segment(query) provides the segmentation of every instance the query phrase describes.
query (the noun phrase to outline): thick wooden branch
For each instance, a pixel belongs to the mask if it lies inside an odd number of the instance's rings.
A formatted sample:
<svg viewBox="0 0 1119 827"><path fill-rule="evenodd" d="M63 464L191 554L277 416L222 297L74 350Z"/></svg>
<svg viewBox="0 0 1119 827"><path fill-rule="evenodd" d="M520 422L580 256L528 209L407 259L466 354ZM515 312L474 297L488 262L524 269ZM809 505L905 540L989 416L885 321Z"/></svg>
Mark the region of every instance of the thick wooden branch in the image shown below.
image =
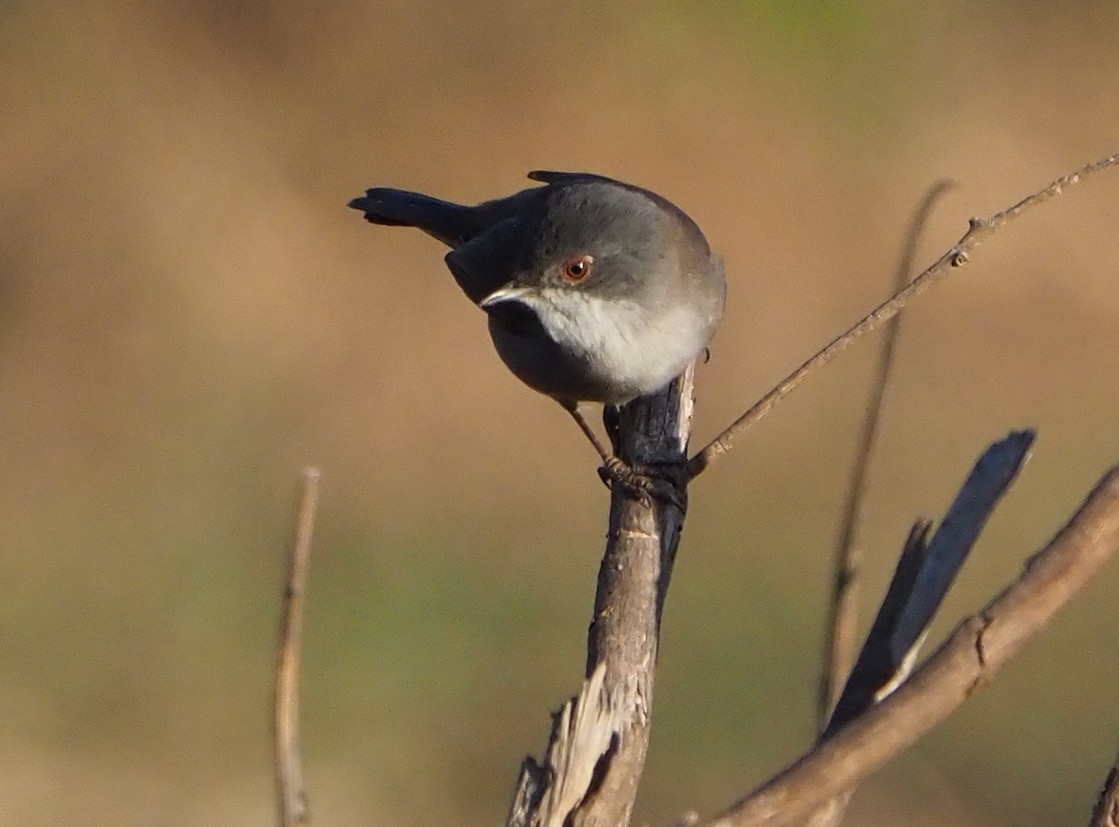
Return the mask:
<svg viewBox="0 0 1119 827"><path fill-rule="evenodd" d="M1074 516L1042 550L1028 559L1020 576L980 612L962 622L946 642L897 691L820 744L786 770L706 824L706 827L742 827L788 825L802 820L826 802L849 789L933 728L987 682L1099 569L1119 547L1119 466L1103 477Z"/></svg>
<svg viewBox="0 0 1119 827"><path fill-rule="evenodd" d="M629 821L647 751L661 616L685 513L671 501L685 503L684 472L687 441L691 428L693 372L691 368L663 393L633 401L621 411L618 448L621 459L633 466L646 468L678 488L674 499L640 499L616 485L612 492L608 541L600 567L593 617L588 633L586 679L582 692L556 714L544 762L525 759L507 821L508 827L624 827Z"/></svg>

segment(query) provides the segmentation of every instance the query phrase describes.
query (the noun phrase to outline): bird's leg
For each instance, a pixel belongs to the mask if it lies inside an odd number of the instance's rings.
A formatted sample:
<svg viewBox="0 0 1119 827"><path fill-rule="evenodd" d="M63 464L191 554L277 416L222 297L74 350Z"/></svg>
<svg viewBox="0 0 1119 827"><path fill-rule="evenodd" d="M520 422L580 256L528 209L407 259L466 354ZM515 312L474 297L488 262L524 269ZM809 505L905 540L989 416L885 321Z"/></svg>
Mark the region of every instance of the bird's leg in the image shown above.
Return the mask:
<svg viewBox="0 0 1119 827"><path fill-rule="evenodd" d="M620 459L612 452L608 450L591 427L577 406L577 403L561 401L561 405L572 417L582 432L592 444L605 466L609 467L613 463L618 463L624 466ZM616 441L611 434L612 441L616 447Z"/></svg>
<svg viewBox="0 0 1119 827"><path fill-rule="evenodd" d="M619 419L617 407L609 406L604 410L604 423L615 451L608 450L591 427L575 402L560 402L561 406L568 412L595 449L603 463L598 473L608 488L617 483L646 503L653 497L676 506L682 511L686 510L686 504L675 485L663 479L656 479L633 468L617 456Z"/></svg>

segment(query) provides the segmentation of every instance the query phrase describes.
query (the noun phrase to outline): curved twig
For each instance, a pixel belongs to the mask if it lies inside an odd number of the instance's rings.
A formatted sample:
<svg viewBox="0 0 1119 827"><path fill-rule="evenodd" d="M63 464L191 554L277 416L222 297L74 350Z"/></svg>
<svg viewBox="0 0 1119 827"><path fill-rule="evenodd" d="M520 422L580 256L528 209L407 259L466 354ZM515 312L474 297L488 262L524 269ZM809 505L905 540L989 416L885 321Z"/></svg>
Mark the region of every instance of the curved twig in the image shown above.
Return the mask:
<svg viewBox="0 0 1119 827"><path fill-rule="evenodd" d="M859 573L862 555L857 533L861 520L870 465L878 439L885 394L891 375L901 318L900 312L886 324L862 428L857 441L855 457L835 551L834 580L820 690L818 701L818 728L823 729L851 670L856 651ZM895 291L901 289L908 283L922 232L938 199L955 184L949 179L941 179L928 188L913 215L895 277Z"/></svg>

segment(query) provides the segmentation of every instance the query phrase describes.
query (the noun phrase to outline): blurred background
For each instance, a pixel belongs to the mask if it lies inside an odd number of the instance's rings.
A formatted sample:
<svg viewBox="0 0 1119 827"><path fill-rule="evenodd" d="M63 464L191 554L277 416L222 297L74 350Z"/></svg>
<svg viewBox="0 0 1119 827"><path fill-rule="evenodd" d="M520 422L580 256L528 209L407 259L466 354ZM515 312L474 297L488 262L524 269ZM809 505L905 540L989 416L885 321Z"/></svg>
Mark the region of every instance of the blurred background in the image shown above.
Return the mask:
<svg viewBox="0 0 1119 827"><path fill-rule="evenodd" d="M272 0L72 3L0 1L0 678L0 824L261 825L273 819L269 731L272 663L292 491L301 465L318 464L324 480L309 598L304 685L304 754L317 825L494 825L503 819L521 757L544 748L551 710L578 688L607 506L592 451L556 404L525 389L497 361L480 318L443 269L440 245L416 232L370 227L344 205L370 185L406 186L468 203L514 192L531 168L595 170L660 191L690 212L725 259L730 288L727 317L698 376L696 446L887 293L909 215L928 185L946 175L960 184L939 206L919 255L922 266L960 237L969 215L988 215L1085 162L1119 149L1119 7L1114 3L896 3L380 2ZM991 522L933 631L936 640L1009 580L1119 457L1119 172L1107 172L1003 230L906 316L868 505L866 626L913 518L941 515L981 449L1014 427L1039 428L1033 459ZM876 340L862 342L789 399L697 482L666 614L651 751L636 822L663 825L690 809L709 816L783 766L810 744L832 547ZM851 821L864 824L1031 825L1083 823L1119 744L1114 563L996 682L859 792Z"/></svg>

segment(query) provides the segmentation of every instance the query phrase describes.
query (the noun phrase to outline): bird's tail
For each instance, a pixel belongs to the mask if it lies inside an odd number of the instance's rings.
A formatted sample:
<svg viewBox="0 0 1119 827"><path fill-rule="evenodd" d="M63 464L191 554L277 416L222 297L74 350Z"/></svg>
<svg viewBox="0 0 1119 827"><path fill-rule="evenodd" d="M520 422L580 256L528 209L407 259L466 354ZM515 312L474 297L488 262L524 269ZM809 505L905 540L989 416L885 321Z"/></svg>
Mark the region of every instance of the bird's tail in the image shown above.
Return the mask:
<svg viewBox="0 0 1119 827"><path fill-rule="evenodd" d="M472 208L413 192L388 188L374 188L366 191L364 196L353 199L347 206L363 212L366 220L374 224L415 227L453 248L460 247L473 233L471 217Z"/></svg>

